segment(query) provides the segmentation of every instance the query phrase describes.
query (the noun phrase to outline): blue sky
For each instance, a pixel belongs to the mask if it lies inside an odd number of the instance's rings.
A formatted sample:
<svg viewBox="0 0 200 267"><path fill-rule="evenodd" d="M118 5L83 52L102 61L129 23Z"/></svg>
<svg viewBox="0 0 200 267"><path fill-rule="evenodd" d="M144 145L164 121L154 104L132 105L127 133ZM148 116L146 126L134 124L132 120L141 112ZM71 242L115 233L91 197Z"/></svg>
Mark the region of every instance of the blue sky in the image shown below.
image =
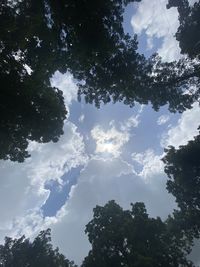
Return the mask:
<svg viewBox="0 0 200 267"><path fill-rule="evenodd" d="M91 105L76 101L77 87L71 74L62 75L57 72L52 78L52 84L62 89L65 97L65 103L69 111L69 116L65 123L64 132L58 143L38 144L34 142L30 143L29 147L32 157L22 164L5 161L1 161L0 201L5 204L0 206L1 219L0 226L0 237L2 241L5 235L16 236L23 234L32 237L39 231L48 227L52 228L52 242L69 258L79 263L87 253L90 247L84 232L85 225L92 217L92 209L97 205L104 205L109 199L115 199L123 208L128 208L131 202L144 201L150 216L161 216L164 220L176 206L173 197L167 193L165 186L167 178L163 170L163 164L160 160L164 154L164 147L171 145L178 146L186 143L196 135L200 119L199 107L195 104L193 108L181 114L175 114L169 113L166 106L161 108L159 112L153 111L150 105L146 106L137 105L131 108L120 103L103 105L99 110ZM130 34L137 33L139 42L139 51L148 56L157 50L165 61L169 61L180 57L178 45L173 36L178 26L177 13L176 9L165 10L166 0L144 0L140 3L129 5L125 13L124 27Z"/></svg>

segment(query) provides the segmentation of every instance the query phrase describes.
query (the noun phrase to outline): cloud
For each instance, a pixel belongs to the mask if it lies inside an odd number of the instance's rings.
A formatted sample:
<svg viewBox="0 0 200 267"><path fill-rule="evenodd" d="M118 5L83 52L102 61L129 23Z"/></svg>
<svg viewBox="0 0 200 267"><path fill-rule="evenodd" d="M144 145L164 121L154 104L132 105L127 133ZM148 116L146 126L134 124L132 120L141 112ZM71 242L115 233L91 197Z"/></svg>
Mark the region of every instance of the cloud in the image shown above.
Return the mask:
<svg viewBox="0 0 200 267"><path fill-rule="evenodd" d="M78 132L76 126L70 122L66 122L64 128L64 134L56 144L52 142L45 144L39 144L34 142L30 143L29 149L31 152L31 158L20 164L8 161L0 161L1 170L0 191L0 202L5 204L0 205L1 222L0 223L0 239L7 230L7 233L17 232L14 222L18 221L17 225L20 225L19 221L24 219L28 214L37 212L48 198L50 191L44 188L46 183L51 180L55 180L62 185L62 181L61 177L72 168L85 163L88 160L84 153L84 146L82 137Z"/></svg>
<svg viewBox="0 0 200 267"><path fill-rule="evenodd" d="M132 157L133 161L137 162L142 168L137 174L148 183L151 182L153 182L148 179L151 179L158 175L163 176L164 174L164 165L161 159L164 156L162 155L156 155L154 151L151 149L149 149L142 153L132 153Z"/></svg>
<svg viewBox="0 0 200 267"><path fill-rule="evenodd" d="M198 103L193 104L193 108L184 112L179 120L177 125L173 127L171 127L168 131L163 134L161 141L161 145L162 147L166 147L172 145L176 148L177 148L181 145L186 145L188 141L193 139L199 132L197 129L200 125L200 108Z"/></svg>
<svg viewBox="0 0 200 267"><path fill-rule="evenodd" d="M140 119L140 113L142 112L138 113L137 115L133 115L127 119L127 120L122 123L121 122L120 129L123 131L130 131L132 127L133 128L139 127L138 126L140 122L139 117Z"/></svg>
<svg viewBox="0 0 200 267"><path fill-rule="evenodd" d="M179 25L178 17L178 13L176 8L166 9L167 0L142 0L137 6L136 11L131 20L131 22L133 29L136 34L140 34L144 31L147 36L147 40L148 48L149 49L153 48L153 42L154 38L162 38L162 44L160 48L158 48L158 52L164 61L171 61L176 59L180 57L180 49L178 43L174 37L175 34ZM157 46L155 41L155 46Z"/></svg>
<svg viewBox="0 0 200 267"><path fill-rule="evenodd" d="M97 125L92 129L91 134L92 138L95 140L96 144L96 148L95 153L108 153L115 157L118 157L121 153L121 149L123 145L129 141L129 133L125 131L124 132L120 131L119 131L113 126L108 130L103 130L101 126Z"/></svg>
<svg viewBox="0 0 200 267"><path fill-rule="evenodd" d="M29 144L29 149L31 152L31 158L27 162L28 167L29 171L29 177L31 177L31 182L36 181L37 184L39 179L43 181L55 179L60 183L60 177L67 171L79 165L80 163L85 162L86 156L84 153L84 146L83 139L79 133L78 134L77 128L74 124L70 122L66 122L64 126L64 135L60 138L59 142L55 143L52 142L44 144L43 143L39 144L35 142Z"/></svg>
<svg viewBox="0 0 200 267"><path fill-rule="evenodd" d="M52 77L51 80L51 84L53 87L57 87L59 89L63 91L63 94L65 102L66 107L67 107L71 104L72 100L76 100L77 99L77 95L78 87L77 87L72 75L68 72L64 74L63 74L58 71L56 71Z"/></svg>
<svg viewBox="0 0 200 267"><path fill-rule="evenodd" d="M104 160L99 158L92 158L85 167L80 176L76 185L71 189L70 198L58 213L57 216L57 223L52 225L52 238L54 245L59 247L62 253L79 264L87 254L90 247L87 237L84 233L85 225L91 220L93 208L97 205L103 205L112 198L124 208L129 208L131 202L141 201L145 203L150 216L161 216L164 218L172 211L175 206L173 197L167 193L165 189L166 177L162 176L156 179L148 179L152 182L146 184L142 178L134 174L133 166L132 166L119 157Z"/></svg>
<svg viewBox="0 0 200 267"><path fill-rule="evenodd" d="M158 118L157 123L158 125L162 125L168 122L170 118L170 116L168 115L162 115Z"/></svg>
<svg viewBox="0 0 200 267"><path fill-rule="evenodd" d="M79 118L79 122L83 122L85 118L85 115L83 113Z"/></svg>
<svg viewBox="0 0 200 267"><path fill-rule="evenodd" d="M131 131L135 128L140 124L140 118L141 114L143 111L143 105L140 105L136 115L133 115L121 122L116 122L115 120L111 120L109 124L109 128L108 130L102 129L104 128L100 125L96 125L91 131L91 135L94 140L95 140L96 144L96 148L95 153L100 154L104 153L102 154L105 156L109 154L115 157L116 157L120 156L122 152L122 148L129 140L132 134Z"/></svg>

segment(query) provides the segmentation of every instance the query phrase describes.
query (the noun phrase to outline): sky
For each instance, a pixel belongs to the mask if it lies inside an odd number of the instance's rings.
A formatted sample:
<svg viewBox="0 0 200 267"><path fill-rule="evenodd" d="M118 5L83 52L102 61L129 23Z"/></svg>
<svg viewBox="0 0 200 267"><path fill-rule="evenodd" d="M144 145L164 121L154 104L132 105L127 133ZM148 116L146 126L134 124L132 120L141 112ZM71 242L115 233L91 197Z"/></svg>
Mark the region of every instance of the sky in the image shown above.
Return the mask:
<svg viewBox="0 0 200 267"><path fill-rule="evenodd" d="M5 236L18 237L23 234L32 239L39 231L50 227L52 231L52 242L68 258L79 264L87 254L90 248L87 237L84 233L85 225L91 220L93 208L97 205L103 205L108 201L113 199L127 210L132 202L141 201L145 203L149 215L154 217L159 216L164 220L176 207L175 199L166 190L166 183L167 179L161 159L164 155L164 148L170 145L177 147L185 144L199 133L197 129L200 123L200 111L196 102L192 109L180 114L169 113L166 106L162 107L159 112L155 112L150 105L144 106L137 104L132 108L120 103L103 105L99 110L92 105L78 102L76 97L77 89L75 81L70 73L62 74L56 72L51 80L52 85L58 87L63 91L68 112L68 117L64 125L64 134L57 143L39 144L33 141L29 145L29 150L32 156L23 163L0 161L1 174L0 185L0 212L1 216L0 227L0 239L2 243ZM181 57L179 47L174 37L178 25L178 14L176 8L166 9L166 0L144 0L139 3L130 4L127 8L124 17L124 29L131 34L137 33L139 42L138 50L148 56L157 51L165 61L171 61ZM193 253L193 258L198 261L196 247ZM190 1L192 5L195 1Z"/></svg>

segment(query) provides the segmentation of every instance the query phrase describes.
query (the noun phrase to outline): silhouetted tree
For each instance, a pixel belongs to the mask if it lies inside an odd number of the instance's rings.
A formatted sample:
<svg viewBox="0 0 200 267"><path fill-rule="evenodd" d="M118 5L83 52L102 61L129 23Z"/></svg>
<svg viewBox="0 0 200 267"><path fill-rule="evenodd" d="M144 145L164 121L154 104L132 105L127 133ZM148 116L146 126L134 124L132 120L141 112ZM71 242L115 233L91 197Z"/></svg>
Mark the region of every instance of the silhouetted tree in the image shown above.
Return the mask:
<svg viewBox="0 0 200 267"><path fill-rule="evenodd" d="M84 0L78 1L53 1L49 0L37 1L30 0L24 1L14 1L2 0L0 7L0 33L1 37L0 46L0 80L1 84L0 111L1 115L0 124L0 159L8 159L21 162L28 156L27 148L29 139L39 142L57 141L62 132L63 122L66 116L66 111L64 106L62 92L55 88L51 87L49 79L56 70L63 72L70 70L78 81L85 81L92 76L98 75L100 89L109 90L103 86L105 78L101 76L102 67L106 64L108 68L112 68L106 63L112 58L117 58L116 54L126 55L126 50L132 50L134 57L134 64L138 65L136 49L137 45L136 39L131 39L129 35L124 33L122 24L124 8L130 2L135 0L99 1Z"/></svg>
<svg viewBox="0 0 200 267"><path fill-rule="evenodd" d="M62 267L77 267L73 263L66 259L65 256L60 253L59 252L58 248L54 249L53 248L51 243L50 228L45 231L41 231L37 237L32 242L24 236L18 239L13 239L6 236L4 245L0 245L0 266L5 267L23 267L27 266L32 267Z"/></svg>
<svg viewBox="0 0 200 267"><path fill-rule="evenodd" d="M163 160L166 165L165 170L169 178L167 185L168 191L174 195L180 210L175 211L173 215L176 222L176 226L182 229L188 237L194 236L194 237L198 238L200 233L200 225L199 221L200 215L200 162L199 158L200 148L200 135L197 135L193 140L189 141L187 145L181 146L177 149L172 146L166 149L166 155ZM188 0L169 0L166 8L177 7L180 25L175 36L180 45L181 53L187 55L188 59L188 63L192 61L196 66L193 70L194 75L192 83L194 86L194 96L196 93L196 101L199 101L200 75L199 61L200 57L200 1L196 1L193 5L190 5ZM185 68L187 71L187 66Z"/></svg>
<svg viewBox="0 0 200 267"><path fill-rule="evenodd" d="M169 147L166 151L166 155L163 159L165 166L165 171L169 178L167 182L167 190L175 196L177 203L180 208L182 215L179 215L186 223L183 229L191 229L194 235L198 236L200 232L200 224L199 220L200 216L200 160L199 156L200 152L200 135L198 135L193 140L189 141L187 145L181 146L177 149L173 147Z"/></svg>
<svg viewBox="0 0 200 267"><path fill-rule="evenodd" d="M151 103L154 109L157 110L162 106L168 104L170 112L182 112L188 108L191 108L193 103L199 98L200 70L200 66L199 62L193 62L185 58L180 60L169 63L165 63L157 56L152 56L149 60L137 52L137 41L135 35L132 40L128 34L120 35L120 39L115 38L115 50L110 44L111 53L102 52L96 54L97 64L94 64L94 59L92 59L92 64L81 78L85 81L79 84L79 100L83 94L87 103L94 103L98 108L102 103L106 103L113 101L114 103L119 101L132 107L137 102L144 104ZM72 73L76 73L77 68L75 67ZM124 33L122 27L120 32ZM78 65L81 66L80 61L78 61ZM74 53L76 58L78 53ZM93 25L90 20L89 24ZM81 77L77 76L78 80ZM195 90L190 89L195 87ZM109 10L115 10L113 8ZM100 58L98 60L98 54Z"/></svg>
<svg viewBox="0 0 200 267"><path fill-rule="evenodd" d="M63 131L63 122L66 117L66 112L61 91L51 87L49 80L57 69L63 73L67 71L71 71L79 86L79 100L83 94L87 103L94 103L98 107L103 103L122 101L126 104L132 106L137 102L144 104L151 103L154 109L158 110L160 106L168 104L171 112L184 110L191 107L192 103L199 98L199 89L192 93L188 91L192 84L199 85L199 64L194 62L189 64L183 60L178 62L164 63L156 56L147 59L137 52L137 38L125 33L122 24L124 10L128 3L137 2L141 0L108 0L104 1L82 0L63 0L57 1L49 0L35 1L31 0L23 1L14 1L2 0L0 7L0 81L1 85L0 110L1 115L0 122L0 158L21 161L28 157L27 147L29 140L41 142L57 141Z"/></svg>
<svg viewBox="0 0 200 267"><path fill-rule="evenodd" d="M200 34L199 36L200 28L200 1L195 2L194 5L190 6L188 0L169 0L168 3L167 7L169 8L173 7L177 7L179 15L179 19L180 25L178 28L176 35L176 38L179 43L179 45L181 49L181 53L186 54L191 58L198 58L199 60L200 54Z"/></svg>
<svg viewBox="0 0 200 267"><path fill-rule="evenodd" d="M149 267L160 266L164 267L175 266L193 266L193 264L185 258L187 252L185 240L169 232L168 225L159 218L149 218L143 203L132 204L132 211L124 210L113 201L109 201L104 207L98 206L94 209L94 218L86 225L86 232L92 247L88 255L83 262L82 267L116 267L120 266L131 267Z"/></svg>
<svg viewBox="0 0 200 267"><path fill-rule="evenodd" d="M62 91L51 87L49 79L60 64L59 59L59 49L56 49L57 45L54 31L48 28L45 18L45 7L43 1L12 1L2 0L0 6L0 33L1 37L0 46L0 82L1 86L0 99L0 159L8 159L21 162L28 156L27 148L29 140L33 140L39 142L47 142L51 141L56 142L63 132L63 122L66 117L66 111L63 100Z"/></svg>

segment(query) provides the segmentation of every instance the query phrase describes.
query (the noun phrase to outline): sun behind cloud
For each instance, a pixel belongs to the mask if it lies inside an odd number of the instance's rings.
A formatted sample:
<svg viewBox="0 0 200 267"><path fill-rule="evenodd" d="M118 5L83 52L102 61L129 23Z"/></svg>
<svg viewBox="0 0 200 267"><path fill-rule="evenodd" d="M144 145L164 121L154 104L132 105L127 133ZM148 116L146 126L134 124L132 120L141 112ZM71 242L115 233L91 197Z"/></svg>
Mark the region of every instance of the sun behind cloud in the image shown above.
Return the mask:
<svg viewBox="0 0 200 267"><path fill-rule="evenodd" d="M102 143L102 150L104 150L106 152L110 153L114 152L115 146L112 142L104 142L106 143Z"/></svg>
<svg viewBox="0 0 200 267"><path fill-rule="evenodd" d="M121 153L121 149L123 145L129 141L129 133L126 131L123 132L118 130L113 126L108 130L106 131L103 129L98 125L92 129L91 134L92 138L96 141L96 148L95 153L98 154L102 154L103 152L104 156L108 153L114 157L118 157Z"/></svg>

